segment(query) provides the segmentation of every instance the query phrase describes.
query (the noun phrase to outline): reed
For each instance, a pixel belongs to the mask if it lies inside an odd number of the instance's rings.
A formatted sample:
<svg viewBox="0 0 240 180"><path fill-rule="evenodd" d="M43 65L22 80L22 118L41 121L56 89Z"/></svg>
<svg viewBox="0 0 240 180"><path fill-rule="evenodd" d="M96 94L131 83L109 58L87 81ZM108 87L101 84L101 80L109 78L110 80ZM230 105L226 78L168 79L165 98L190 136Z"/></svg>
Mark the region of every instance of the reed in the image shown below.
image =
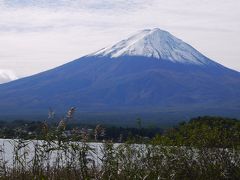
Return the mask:
<svg viewBox="0 0 240 180"><path fill-rule="evenodd" d="M42 132L40 140L24 140L22 139L10 140L12 151L6 152L6 145L3 143L0 147L0 179L7 179L11 180L20 179L24 180L33 179L45 180L49 179L53 180L70 179L68 180L81 179L94 179L98 180L107 179L124 179L128 180L137 179L229 179L239 179L240 175L240 149L236 147L232 148L215 148L183 146L168 146L151 141L139 144L135 144L131 141L119 144L114 143L109 140L104 140L105 129L101 126L97 125L94 132L95 143L90 143L89 140L90 133L85 129L81 130L75 129L71 135L66 134L65 129L69 121L72 120L75 109L71 108L66 115L55 128L49 128L47 122L43 122ZM11 163L5 156L12 152Z"/></svg>

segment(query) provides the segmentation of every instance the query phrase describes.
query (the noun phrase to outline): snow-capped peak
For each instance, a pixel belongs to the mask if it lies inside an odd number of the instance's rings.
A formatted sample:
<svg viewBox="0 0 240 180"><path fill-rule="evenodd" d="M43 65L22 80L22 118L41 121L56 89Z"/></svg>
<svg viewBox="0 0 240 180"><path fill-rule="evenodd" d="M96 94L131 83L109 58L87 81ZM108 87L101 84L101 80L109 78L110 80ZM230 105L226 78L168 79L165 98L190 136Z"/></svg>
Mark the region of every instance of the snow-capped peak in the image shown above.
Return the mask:
<svg viewBox="0 0 240 180"><path fill-rule="evenodd" d="M191 46L179 39L175 37L168 32L155 27L154 29L149 29L143 30L132 36L126 39L119 42L111 47L107 47L96 52L89 56L106 56L114 58L124 56L139 56L150 57L159 59L164 60L169 60L173 62L177 62L191 64L197 64L201 65L212 64L212 61L210 60Z"/></svg>

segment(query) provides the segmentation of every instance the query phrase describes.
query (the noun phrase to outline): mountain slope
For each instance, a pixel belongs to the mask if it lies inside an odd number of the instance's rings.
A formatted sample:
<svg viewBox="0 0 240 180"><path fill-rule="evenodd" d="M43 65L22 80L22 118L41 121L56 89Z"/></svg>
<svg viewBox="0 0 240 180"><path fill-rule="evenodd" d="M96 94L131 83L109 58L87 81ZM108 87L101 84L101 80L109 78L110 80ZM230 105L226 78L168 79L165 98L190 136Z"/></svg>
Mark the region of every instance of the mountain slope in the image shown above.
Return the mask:
<svg viewBox="0 0 240 180"><path fill-rule="evenodd" d="M165 48L169 42L169 37L164 41L158 36L166 36L160 33L165 33L172 38L174 42L176 38L168 33L158 29L144 31L153 31L142 35L132 36L138 38L128 38L131 43L124 41L127 45L119 48L119 43L111 48L106 48L97 52L81 58L59 67L39 74L2 85L0 85L0 115L6 117L28 117L45 116L49 106L53 108L60 114L71 106L76 106L80 115L85 117L83 113L91 113L93 118L95 113L108 115L113 114L121 117L132 113L138 115L148 114L148 118L175 120L181 118L199 115L225 115L233 117L239 117L240 99L240 73L229 69L209 59L182 41L180 46L173 43ZM160 41L154 45L149 46L146 42ZM138 53L132 55L133 46ZM148 56L155 53L160 56ZM186 46L190 48L181 48ZM134 115L130 118L136 118ZM146 46L149 51L146 51Z"/></svg>

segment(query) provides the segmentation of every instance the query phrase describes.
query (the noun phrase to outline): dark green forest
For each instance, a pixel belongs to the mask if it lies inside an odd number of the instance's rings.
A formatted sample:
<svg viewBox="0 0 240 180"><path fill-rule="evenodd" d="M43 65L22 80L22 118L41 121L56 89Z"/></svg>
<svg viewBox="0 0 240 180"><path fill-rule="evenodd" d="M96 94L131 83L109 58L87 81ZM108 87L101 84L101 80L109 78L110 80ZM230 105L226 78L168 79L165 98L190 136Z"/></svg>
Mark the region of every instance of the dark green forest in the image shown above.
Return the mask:
<svg viewBox="0 0 240 180"><path fill-rule="evenodd" d="M206 116L194 118L187 122L182 122L175 126L170 128L152 127L142 127L141 123L141 119L136 120L136 128L116 127L97 124L96 126L72 122L70 117L58 122L47 122L25 121L21 120L9 122L1 122L0 132L1 138L17 138L11 141L14 149L13 156L13 164L8 168L3 144L0 148L0 179L75 179L95 179L103 180L108 179L113 180L118 179L135 180L147 179L151 180L166 179L200 179L211 179L215 180L224 179L240 179L240 121L236 119ZM28 148L29 144L33 144L32 148Z"/></svg>
<svg viewBox="0 0 240 180"><path fill-rule="evenodd" d="M240 121L236 119L225 118L221 117L216 117L207 116L201 117L194 118L187 122L182 122L177 125L170 128L164 128L151 126L149 127L142 127L141 123L141 119L136 119L136 127L120 127L116 126L100 125L104 130L104 134L100 140L110 140L114 142L122 142L131 141L139 143L144 142L152 142L161 144L172 145L192 146L196 147L200 146L211 147L223 147L225 148L239 146L240 144ZM0 138L10 138L37 139L41 138L44 123L39 121L32 121L17 120L8 122L2 121L0 123ZM90 140L94 142L94 134L96 126L92 125L83 124L76 122L68 122L68 123L64 131L67 136L71 136L74 131L87 131L90 135ZM54 129L58 125L57 122L48 122L48 129Z"/></svg>

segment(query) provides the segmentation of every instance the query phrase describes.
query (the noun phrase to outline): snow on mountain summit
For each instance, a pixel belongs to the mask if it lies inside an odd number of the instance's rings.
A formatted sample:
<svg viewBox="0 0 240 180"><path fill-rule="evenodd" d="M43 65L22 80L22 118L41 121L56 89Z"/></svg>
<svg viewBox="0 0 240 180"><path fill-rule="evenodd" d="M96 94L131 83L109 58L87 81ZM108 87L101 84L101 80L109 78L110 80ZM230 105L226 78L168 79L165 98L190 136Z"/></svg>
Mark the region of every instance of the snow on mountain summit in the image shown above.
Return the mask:
<svg viewBox="0 0 240 180"><path fill-rule="evenodd" d="M177 38L168 32L157 28L153 29L149 29L143 30L132 36L126 39L121 41L114 45L100 50L90 55L91 56L108 56L114 58L124 56L139 56L150 57L165 60L169 60L173 62L177 62L191 64L205 65L214 63L206 57L188 44Z"/></svg>

